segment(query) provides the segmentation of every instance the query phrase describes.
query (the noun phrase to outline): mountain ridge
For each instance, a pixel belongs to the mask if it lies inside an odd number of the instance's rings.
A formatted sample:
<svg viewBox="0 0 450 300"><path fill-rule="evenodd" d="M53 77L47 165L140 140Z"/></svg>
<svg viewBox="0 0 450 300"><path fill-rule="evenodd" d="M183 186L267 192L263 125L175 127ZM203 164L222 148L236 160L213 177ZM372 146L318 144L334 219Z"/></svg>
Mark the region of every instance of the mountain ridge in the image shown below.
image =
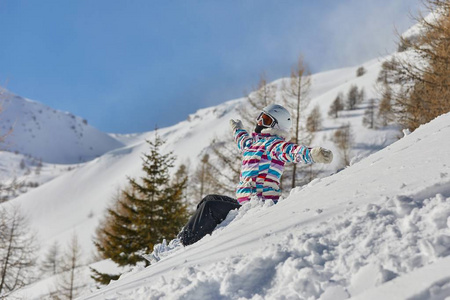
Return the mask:
<svg viewBox="0 0 450 300"><path fill-rule="evenodd" d="M4 133L9 132L2 146L5 150L31 156L44 162L58 164L73 164L85 162L100 156L109 151L124 146L121 142L107 134L100 131L88 124L86 120L69 113L53 109L39 102L27 99L14 94L0 87L0 99L2 110L0 117L0 127Z"/></svg>

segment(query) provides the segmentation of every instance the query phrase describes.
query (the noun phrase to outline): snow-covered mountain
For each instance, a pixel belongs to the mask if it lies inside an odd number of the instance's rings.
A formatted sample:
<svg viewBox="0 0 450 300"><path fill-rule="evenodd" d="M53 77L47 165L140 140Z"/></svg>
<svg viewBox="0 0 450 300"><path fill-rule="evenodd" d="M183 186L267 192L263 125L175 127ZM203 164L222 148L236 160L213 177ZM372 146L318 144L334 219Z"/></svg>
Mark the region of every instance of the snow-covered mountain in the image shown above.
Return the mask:
<svg viewBox="0 0 450 300"><path fill-rule="evenodd" d="M10 132L1 148L10 152L17 152L48 163L71 164L85 162L100 156L109 151L124 146L121 142L89 125L86 120L68 113L55 110L38 102L29 100L16 95L0 87L0 101L2 112L0 119L0 129L2 134Z"/></svg>

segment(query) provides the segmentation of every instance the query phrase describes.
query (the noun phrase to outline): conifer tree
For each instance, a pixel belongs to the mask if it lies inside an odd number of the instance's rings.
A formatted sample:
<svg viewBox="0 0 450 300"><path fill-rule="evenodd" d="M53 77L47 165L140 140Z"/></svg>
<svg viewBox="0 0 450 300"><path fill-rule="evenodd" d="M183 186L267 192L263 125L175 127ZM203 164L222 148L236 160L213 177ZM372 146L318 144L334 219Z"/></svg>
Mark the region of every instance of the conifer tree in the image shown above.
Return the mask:
<svg viewBox="0 0 450 300"><path fill-rule="evenodd" d="M165 142L155 133L155 141L147 141L150 146L150 153L143 156L143 169L146 175L141 178L141 183L134 179L130 179L130 183L133 189L137 192L133 194L126 194L127 199L131 205L126 205L127 209L132 212L137 211L137 220L133 221L137 235L140 240L141 250L147 253L151 252L154 245L164 239L173 239L187 220L187 211L186 206L181 200L182 192L186 185L187 178L178 183L173 184L170 180L170 170L173 166L175 158L171 152L164 154L161 153L161 147Z"/></svg>
<svg viewBox="0 0 450 300"><path fill-rule="evenodd" d="M139 260L137 253L140 249L139 245L135 241L135 236L136 232L133 229L133 216L136 216L137 212L131 212L127 209L130 204L127 199L126 194L133 194L134 192L129 185L124 190L120 190L113 198L113 205L107 211L106 217L97 229L94 243L97 249L100 259L110 259L120 266L135 265ZM111 274L103 273L91 268L92 273L91 277L98 282L106 285L112 280L117 280L121 274Z"/></svg>
<svg viewBox="0 0 450 300"><path fill-rule="evenodd" d="M140 261L147 262L140 254L149 253L153 250L153 246L164 239L174 239L188 218L186 205L182 198L187 181L187 177L170 180L170 171L173 165L175 158L171 152L163 155L161 149L164 142L156 132L154 141L147 141L150 147L150 153L144 154L142 166L145 175L138 180L129 177L129 188L123 190L118 199L116 206L108 210L107 219L99 229L95 245L103 258L110 258L120 266L133 265ZM92 277L98 281L103 283L117 277L117 275L105 274L93 270L94 274Z"/></svg>

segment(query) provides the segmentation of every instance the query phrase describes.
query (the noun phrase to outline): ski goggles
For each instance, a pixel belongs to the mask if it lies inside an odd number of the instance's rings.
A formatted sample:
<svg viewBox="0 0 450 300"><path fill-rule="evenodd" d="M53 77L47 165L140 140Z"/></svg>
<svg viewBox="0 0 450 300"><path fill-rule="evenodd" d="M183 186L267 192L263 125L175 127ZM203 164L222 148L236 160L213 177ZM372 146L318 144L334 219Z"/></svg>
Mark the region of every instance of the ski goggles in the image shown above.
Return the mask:
<svg viewBox="0 0 450 300"><path fill-rule="evenodd" d="M277 122L273 117L268 114L264 112L261 112L261 113L256 120L258 124L266 127L274 127Z"/></svg>

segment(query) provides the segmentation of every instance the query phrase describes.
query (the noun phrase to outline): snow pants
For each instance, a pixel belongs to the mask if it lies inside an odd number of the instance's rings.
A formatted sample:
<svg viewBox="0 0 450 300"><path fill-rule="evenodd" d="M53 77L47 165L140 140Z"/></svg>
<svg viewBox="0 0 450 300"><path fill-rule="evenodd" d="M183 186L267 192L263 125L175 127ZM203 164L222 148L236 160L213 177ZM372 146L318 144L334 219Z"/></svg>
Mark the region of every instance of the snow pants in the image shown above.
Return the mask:
<svg viewBox="0 0 450 300"><path fill-rule="evenodd" d="M219 195L206 195L197 206L197 208L194 214L189 220L179 235L181 243L185 246L193 244L208 234L211 234L217 225L221 223L227 216L230 211L240 207L238 201L227 196Z"/></svg>

